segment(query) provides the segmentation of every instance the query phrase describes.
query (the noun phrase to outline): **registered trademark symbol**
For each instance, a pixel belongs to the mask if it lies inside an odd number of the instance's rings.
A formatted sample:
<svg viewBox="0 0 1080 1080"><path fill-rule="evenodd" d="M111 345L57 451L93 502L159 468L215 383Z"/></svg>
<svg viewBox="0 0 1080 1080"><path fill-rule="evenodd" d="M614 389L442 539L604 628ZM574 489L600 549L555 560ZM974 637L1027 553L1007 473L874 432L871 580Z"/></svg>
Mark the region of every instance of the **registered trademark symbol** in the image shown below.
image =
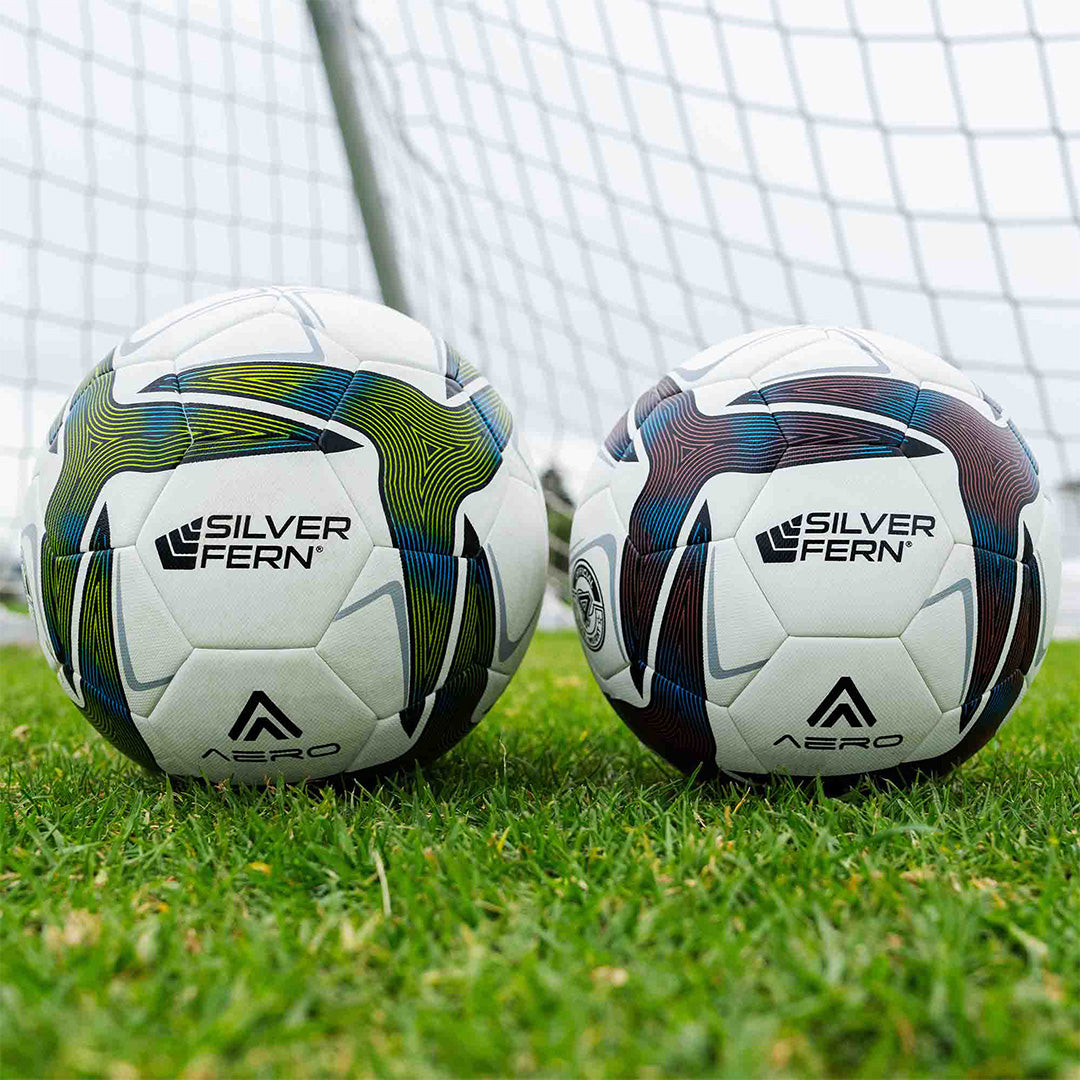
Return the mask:
<svg viewBox="0 0 1080 1080"><path fill-rule="evenodd" d="M315 550L320 553L323 552L324 549L322 545L317 545ZM909 543L910 546L910 540L908 543Z"/></svg>
<svg viewBox="0 0 1080 1080"><path fill-rule="evenodd" d="M910 540L906 540L905 542L905 546L907 547L911 547L912 545L912 541Z"/></svg>

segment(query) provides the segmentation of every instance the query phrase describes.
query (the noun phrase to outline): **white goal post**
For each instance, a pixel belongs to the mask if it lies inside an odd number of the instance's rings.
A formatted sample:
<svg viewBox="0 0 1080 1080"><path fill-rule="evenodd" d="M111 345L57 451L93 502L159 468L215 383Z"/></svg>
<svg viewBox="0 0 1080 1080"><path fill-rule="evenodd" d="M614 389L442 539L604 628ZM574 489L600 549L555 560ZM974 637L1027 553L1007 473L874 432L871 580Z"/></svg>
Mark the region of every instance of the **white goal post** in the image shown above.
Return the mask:
<svg viewBox="0 0 1080 1080"><path fill-rule="evenodd" d="M236 285L286 279L347 289L404 307L477 361L509 399L542 467L554 463L570 496L598 440L639 390L704 345L758 326L805 321L868 326L918 342L960 365L1009 410L1072 516L1080 467L1080 6L1049 0L918 0L898 5L869 0L539 0L322 0L233 5L202 0L79 0L62 18L53 5L19 2L0 12L1 248L5 274L0 299L0 526L10 536L30 457L63 394L123 330L180 302ZM1065 522L1074 557L1080 522Z"/></svg>

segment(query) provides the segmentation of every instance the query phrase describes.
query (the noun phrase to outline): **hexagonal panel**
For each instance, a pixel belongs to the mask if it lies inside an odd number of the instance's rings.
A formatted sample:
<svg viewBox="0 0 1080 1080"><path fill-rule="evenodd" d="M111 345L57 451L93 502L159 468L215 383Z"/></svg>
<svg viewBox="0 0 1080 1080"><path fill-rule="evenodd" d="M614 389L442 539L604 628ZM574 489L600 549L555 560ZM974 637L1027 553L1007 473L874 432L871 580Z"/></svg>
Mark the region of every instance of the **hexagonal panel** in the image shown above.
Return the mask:
<svg viewBox="0 0 1080 1080"><path fill-rule="evenodd" d="M20 536L20 558L29 614L33 624L39 645L49 665L55 670L59 662L54 653L44 621L42 586L42 541L44 529L38 495L39 478L35 476L28 489L23 505L24 523Z"/></svg>
<svg viewBox="0 0 1080 1080"><path fill-rule="evenodd" d="M503 468L508 475L516 478L528 486L539 488L540 484L534 463L525 438L516 425L512 432L510 442L502 450Z"/></svg>
<svg viewBox="0 0 1080 1080"><path fill-rule="evenodd" d="M892 354L880 350L858 332L832 327L819 329L820 339L804 346L795 353L787 353L757 370L752 378L760 385L788 378L830 374L875 374L881 376L905 379L913 378Z"/></svg>
<svg viewBox="0 0 1080 1080"><path fill-rule="evenodd" d="M1055 629L1060 604L1062 568L1060 521L1056 505L1043 495L1044 507L1043 525L1036 543L1036 556L1044 581L1043 592L1045 607L1043 626L1033 668L1028 677L1033 679L1044 657L1047 644Z"/></svg>
<svg viewBox="0 0 1080 1080"><path fill-rule="evenodd" d="M280 649L261 650L195 649L170 683L151 716L136 723L161 768L177 775L203 775L212 780L230 777L255 784L280 775L291 781L337 774L355 758L374 727L375 717L312 649Z"/></svg>
<svg viewBox="0 0 1080 1080"><path fill-rule="evenodd" d="M235 648L293 647L318 643L373 548L371 538L322 453L311 451L183 463L173 474L146 521L137 541L139 556L184 635L196 647Z"/></svg>
<svg viewBox="0 0 1080 1080"><path fill-rule="evenodd" d="M889 768L903 761L940 720L941 712L899 639L833 638L792 638L788 638L730 708L731 717L753 753L769 771L787 771L794 775L846 775Z"/></svg>
<svg viewBox="0 0 1080 1080"><path fill-rule="evenodd" d="M215 333L200 338L188 347L177 353L174 362L176 371L181 372L211 364L242 362L248 360L264 360L320 363L323 359L323 350L290 308L285 311L273 310L258 314L222 328ZM355 361L350 358L349 369L355 368Z"/></svg>
<svg viewBox="0 0 1080 1080"><path fill-rule="evenodd" d="M715 763L721 770L741 774L758 774L767 771L750 748L731 718L730 710L709 701L701 701L715 746ZM655 684L653 668L645 668L643 684L644 697L638 694L628 669L624 669L610 677L597 679L601 689L611 700L629 703L635 709L645 709L651 702ZM648 720L653 746L662 753L668 737L680 742L685 736L677 730L684 725L691 726L690 720L657 712Z"/></svg>
<svg viewBox="0 0 1080 1080"><path fill-rule="evenodd" d="M759 330L727 340L700 352L673 373L684 386L706 385L711 382L736 378L753 378L765 367L784 357L790 356L825 337L822 328L807 326L791 326Z"/></svg>
<svg viewBox="0 0 1080 1080"><path fill-rule="evenodd" d="M113 579L115 612L114 627L117 658L128 704L132 712L144 716L150 715L172 678L190 654L191 647L164 604L134 548L129 546L115 552Z"/></svg>
<svg viewBox="0 0 1080 1080"><path fill-rule="evenodd" d="M931 591L901 636L902 641L942 710L954 709L962 703L974 656L977 606L973 548L958 544L951 553Z"/></svg>
<svg viewBox="0 0 1080 1080"><path fill-rule="evenodd" d="M772 474L736 534L737 545L777 616L790 634L882 637L900 634L928 594L954 543L934 502L905 457L876 457L869 459L825 462L778 469Z"/></svg>
<svg viewBox="0 0 1080 1080"><path fill-rule="evenodd" d="M189 304L148 323L131 334L117 348L113 362L116 369L150 360L165 360L169 361L197 342L226 328L271 310L279 301L279 292L271 286L220 294Z"/></svg>
<svg viewBox="0 0 1080 1080"><path fill-rule="evenodd" d="M629 526L634 506L647 480L649 472L649 462L640 445L640 436L636 436L634 447L634 456L616 463L608 478L608 485L617 514L625 527Z"/></svg>
<svg viewBox="0 0 1080 1080"><path fill-rule="evenodd" d="M395 714L406 706L410 648L407 602L400 553L395 548L375 547L357 579L316 647L319 654L360 699L380 718Z"/></svg>
<svg viewBox="0 0 1080 1080"><path fill-rule="evenodd" d="M539 615L545 587L548 556L546 509L542 493L510 477L501 507L484 545L494 582L496 609L496 639L492 669L508 675L517 669L531 639Z"/></svg>
<svg viewBox="0 0 1080 1080"><path fill-rule="evenodd" d="M323 331L351 353L361 363L373 361L405 365L414 370L427 371L437 375L442 371L435 340L430 332L418 322L390 308L340 292L306 288L284 288L282 294L311 309L322 324Z"/></svg>
<svg viewBox="0 0 1080 1080"><path fill-rule="evenodd" d="M960 370L938 356L916 345L880 332L868 330L858 330L859 336L866 339L919 380L942 384L980 397L977 387L970 378Z"/></svg>
<svg viewBox="0 0 1080 1080"><path fill-rule="evenodd" d="M437 746L438 742L433 732L427 732L427 726L432 717L432 708L436 695L432 694L426 700L419 722L410 733L402 723L400 716L396 713L377 722L371 735L358 755L349 765L345 771L355 772L378 767L397 760L417 746L426 734ZM486 676L487 682L484 692L471 717L471 724L475 725L493 705L509 682L509 677L489 670Z"/></svg>
<svg viewBox="0 0 1080 1080"><path fill-rule="evenodd" d="M379 452L369 440L362 440L362 444L355 448L328 455L326 459L353 504L374 544L378 546L391 547L393 543L379 487L380 477ZM355 433L349 433L349 437L355 438ZM348 430L342 427L341 432Z"/></svg>
<svg viewBox="0 0 1080 1080"><path fill-rule="evenodd" d="M716 765L723 771L736 774L760 774L768 771L752 751L734 723L729 709L706 700L706 710L716 746Z"/></svg>
<svg viewBox="0 0 1080 1080"><path fill-rule="evenodd" d="M721 706L728 706L764 666L786 637L786 633L747 566L734 540L726 540L710 545L705 585L704 636L705 659L704 668L707 699Z"/></svg>

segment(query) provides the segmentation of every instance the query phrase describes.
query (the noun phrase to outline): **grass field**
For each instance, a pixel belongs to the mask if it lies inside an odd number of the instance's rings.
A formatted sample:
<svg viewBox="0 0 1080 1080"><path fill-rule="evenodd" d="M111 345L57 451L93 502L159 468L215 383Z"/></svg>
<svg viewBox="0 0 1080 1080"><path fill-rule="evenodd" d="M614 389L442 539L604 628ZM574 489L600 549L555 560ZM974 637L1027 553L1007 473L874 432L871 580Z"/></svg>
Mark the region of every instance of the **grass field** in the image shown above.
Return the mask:
<svg viewBox="0 0 1080 1080"><path fill-rule="evenodd" d="M1056 644L1019 714L976 759L945 780L904 790L854 791L837 800L785 784L760 792L694 786L664 767L625 730L595 689L572 634L540 635L502 703L458 749L425 774L359 792L182 788L141 772L106 746L69 705L41 658L12 648L0 653L0 742L5 758L0 806L0 1012L3 1076L552 1075L1080 1075L1080 643Z"/></svg>

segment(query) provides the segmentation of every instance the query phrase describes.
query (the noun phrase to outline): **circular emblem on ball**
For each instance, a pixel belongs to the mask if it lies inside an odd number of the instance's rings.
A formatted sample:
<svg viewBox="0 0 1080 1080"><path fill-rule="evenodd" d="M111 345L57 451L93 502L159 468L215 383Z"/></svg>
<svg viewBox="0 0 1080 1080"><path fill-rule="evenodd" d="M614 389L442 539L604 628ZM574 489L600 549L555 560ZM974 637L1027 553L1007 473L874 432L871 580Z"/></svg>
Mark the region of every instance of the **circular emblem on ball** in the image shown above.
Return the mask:
<svg viewBox="0 0 1080 1080"><path fill-rule="evenodd" d="M571 577L571 587L575 617L582 639L590 650L597 651L602 647L605 635L606 621L603 599L595 573L587 561L580 558L574 565Z"/></svg>

